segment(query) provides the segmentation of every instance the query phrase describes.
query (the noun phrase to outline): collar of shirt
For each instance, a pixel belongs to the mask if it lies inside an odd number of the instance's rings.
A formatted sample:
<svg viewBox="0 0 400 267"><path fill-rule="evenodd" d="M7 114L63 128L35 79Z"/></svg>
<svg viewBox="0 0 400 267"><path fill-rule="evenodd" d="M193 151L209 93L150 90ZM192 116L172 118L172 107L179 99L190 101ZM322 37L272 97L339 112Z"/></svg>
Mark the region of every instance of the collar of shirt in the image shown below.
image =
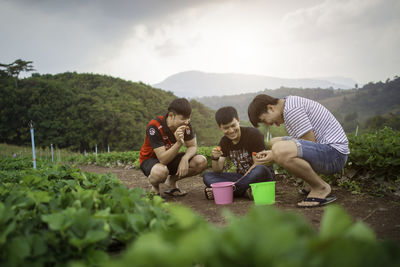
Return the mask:
<svg viewBox="0 0 400 267"><path fill-rule="evenodd" d="M174 135L171 131L167 125L167 121L166 121L168 114L166 114L163 118L161 124L164 130L164 132L172 142L176 142L175 136Z"/></svg>

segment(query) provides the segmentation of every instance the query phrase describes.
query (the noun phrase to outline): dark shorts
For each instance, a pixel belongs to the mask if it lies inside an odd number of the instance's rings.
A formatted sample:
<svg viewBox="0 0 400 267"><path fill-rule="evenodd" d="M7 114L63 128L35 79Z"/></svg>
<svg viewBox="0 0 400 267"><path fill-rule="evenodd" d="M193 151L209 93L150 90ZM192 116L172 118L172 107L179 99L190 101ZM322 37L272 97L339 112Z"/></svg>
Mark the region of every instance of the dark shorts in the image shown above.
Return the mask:
<svg viewBox="0 0 400 267"><path fill-rule="evenodd" d="M144 174L144 175L148 177L150 174L151 170L155 164L159 163L159 160L156 158L151 158L142 162L142 163L140 166L140 168ZM167 165L168 171L169 169L169 174L173 175L176 174L177 170L178 170L179 164L182 158L185 154L186 153L178 153L176 157Z"/></svg>

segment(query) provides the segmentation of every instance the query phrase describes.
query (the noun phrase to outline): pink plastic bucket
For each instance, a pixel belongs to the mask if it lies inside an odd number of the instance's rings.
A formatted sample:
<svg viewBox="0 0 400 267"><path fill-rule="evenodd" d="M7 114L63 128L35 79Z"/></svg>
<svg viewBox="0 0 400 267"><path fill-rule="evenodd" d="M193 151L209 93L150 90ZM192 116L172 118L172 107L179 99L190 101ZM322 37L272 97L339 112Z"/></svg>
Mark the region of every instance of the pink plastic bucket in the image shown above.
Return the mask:
<svg viewBox="0 0 400 267"><path fill-rule="evenodd" d="M232 182L217 182L219 183L215 183L211 184L212 190L213 190L214 200L216 204L229 204L233 202L233 197L234 183Z"/></svg>

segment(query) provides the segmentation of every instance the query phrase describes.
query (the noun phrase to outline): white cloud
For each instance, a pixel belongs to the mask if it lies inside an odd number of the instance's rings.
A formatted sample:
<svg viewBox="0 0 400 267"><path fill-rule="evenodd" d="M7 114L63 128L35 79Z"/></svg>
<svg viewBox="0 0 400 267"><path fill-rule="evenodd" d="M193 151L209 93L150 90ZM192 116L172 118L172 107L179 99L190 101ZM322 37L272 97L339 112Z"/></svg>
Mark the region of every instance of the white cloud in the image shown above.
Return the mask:
<svg viewBox="0 0 400 267"><path fill-rule="evenodd" d="M400 44L400 33L399 29L400 23L400 2L393 0L344 0L338 1L328 0L312 8L301 9L286 15L282 24L283 31L287 33L285 42L292 43L294 51L303 51L300 61L305 63L308 69L302 72L301 76L312 76L312 72L322 76L330 75L334 73L338 75L351 76L360 81L365 82L393 77L396 73L400 57L396 51Z"/></svg>

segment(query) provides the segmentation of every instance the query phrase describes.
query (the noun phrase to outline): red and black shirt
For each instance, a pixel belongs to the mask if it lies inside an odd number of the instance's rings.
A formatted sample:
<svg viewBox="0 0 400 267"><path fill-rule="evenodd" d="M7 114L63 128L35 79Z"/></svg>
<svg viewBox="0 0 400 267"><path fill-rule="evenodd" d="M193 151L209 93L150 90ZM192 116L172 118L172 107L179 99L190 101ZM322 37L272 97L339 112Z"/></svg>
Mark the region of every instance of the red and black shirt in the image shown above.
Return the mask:
<svg viewBox="0 0 400 267"><path fill-rule="evenodd" d="M154 149L160 147L165 146L166 150L172 147L176 141L174 134L168 127L166 121L167 116L158 116L151 120L148 125L146 131L146 135L145 140L140 152L139 164L141 165L143 161L144 161L150 158L156 158L156 153L155 155ZM184 140L186 141L191 140L195 138L195 134L190 123L189 124L189 129L186 129L184 133Z"/></svg>

